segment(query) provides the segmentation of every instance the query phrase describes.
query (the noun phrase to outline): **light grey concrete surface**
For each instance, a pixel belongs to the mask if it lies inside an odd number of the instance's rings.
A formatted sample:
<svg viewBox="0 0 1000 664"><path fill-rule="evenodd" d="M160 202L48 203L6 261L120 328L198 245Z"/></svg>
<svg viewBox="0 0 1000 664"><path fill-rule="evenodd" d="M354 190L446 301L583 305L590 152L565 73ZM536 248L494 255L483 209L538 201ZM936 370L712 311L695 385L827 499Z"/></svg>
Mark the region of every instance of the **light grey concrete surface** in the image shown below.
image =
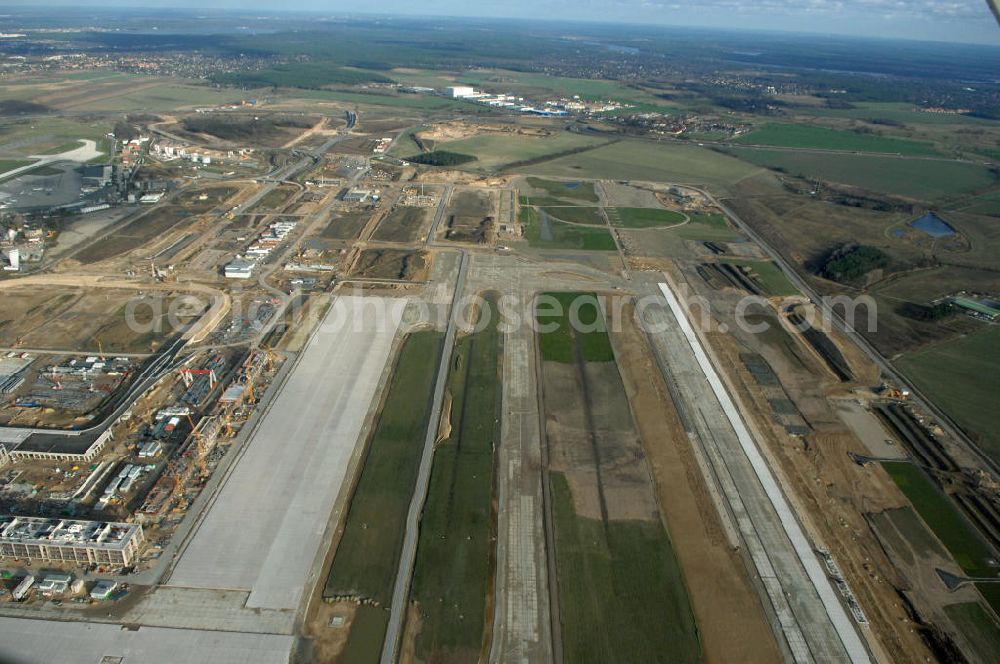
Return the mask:
<svg viewBox="0 0 1000 664"><path fill-rule="evenodd" d="M183 553L169 579L169 586L250 591L246 606L253 609L297 609L303 594L310 568L351 457L388 356L406 303L403 299L339 297L298 358L297 365L269 407L240 459ZM377 316L379 309L389 315Z"/></svg>
<svg viewBox="0 0 1000 664"><path fill-rule="evenodd" d="M836 399L833 403L840 418L856 435L864 444L870 456L887 459L906 459L908 456L904 447L894 440L893 435L888 432L876 416L855 400L851 399Z"/></svg>
<svg viewBox="0 0 1000 664"><path fill-rule="evenodd" d="M288 636L168 629L153 627L142 627L136 630L125 629L118 625L8 618L0 618L0 661L9 664L190 664L202 662L217 664L284 664L288 662L294 637Z"/></svg>

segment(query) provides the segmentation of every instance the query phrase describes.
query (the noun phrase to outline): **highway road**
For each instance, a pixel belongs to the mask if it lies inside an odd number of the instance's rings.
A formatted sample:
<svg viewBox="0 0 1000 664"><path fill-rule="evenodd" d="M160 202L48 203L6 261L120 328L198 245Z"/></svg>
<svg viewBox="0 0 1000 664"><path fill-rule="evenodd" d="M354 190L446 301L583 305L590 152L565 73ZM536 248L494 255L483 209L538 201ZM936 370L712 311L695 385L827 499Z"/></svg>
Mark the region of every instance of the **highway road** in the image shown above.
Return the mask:
<svg viewBox="0 0 1000 664"><path fill-rule="evenodd" d="M433 409L430 416L414 491L407 517L404 539L393 594L388 625L382 651L381 664L395 664L404 626L419 534L420 519L427 495L433 462L434 446L438 434L443 402L456 334L456 323L470 259L464 250L460 250L460 262L452 299L452 303L433 395Z"/></svg>

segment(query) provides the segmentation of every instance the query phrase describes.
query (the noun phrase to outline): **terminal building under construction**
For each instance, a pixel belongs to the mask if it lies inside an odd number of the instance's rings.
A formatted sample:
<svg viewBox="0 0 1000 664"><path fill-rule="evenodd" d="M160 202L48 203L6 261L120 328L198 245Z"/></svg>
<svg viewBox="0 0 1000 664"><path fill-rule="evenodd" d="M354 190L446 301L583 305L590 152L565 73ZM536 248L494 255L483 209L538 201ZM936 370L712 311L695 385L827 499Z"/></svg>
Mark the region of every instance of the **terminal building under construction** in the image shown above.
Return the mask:
<svg viewBox="0 0 1000 664"><path fill-rule="evenodd" d="M66 561L81 564L128 566L133 565L145 538L141 525L125 523L55 519L14 516L1 516L0 521L0 557L57 562Z"/></svg>

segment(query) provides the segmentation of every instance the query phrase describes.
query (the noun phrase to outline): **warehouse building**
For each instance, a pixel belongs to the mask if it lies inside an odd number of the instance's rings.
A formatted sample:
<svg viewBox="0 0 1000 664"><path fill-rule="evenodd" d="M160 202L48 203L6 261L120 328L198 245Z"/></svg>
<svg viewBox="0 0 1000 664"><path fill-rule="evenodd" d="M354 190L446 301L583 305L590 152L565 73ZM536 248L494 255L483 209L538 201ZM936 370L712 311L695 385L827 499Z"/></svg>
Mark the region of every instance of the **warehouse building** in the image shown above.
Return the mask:
<svg viewBox="0 0 1000 664"><path fill-rule="evenodd" d="M225 266L224 273L226 278L245 279L251 278L253 270L256 264L255 262L241 258L237 258Z"/></svg>
<svg viewBox="0 0 1000 664"><path fill-rule="evenodd" d="M142 527L137 524L11 516L2 516L0 520L0 557L56 562L67 561L80 564L127 566L134 564L145 538Z"/></svg>

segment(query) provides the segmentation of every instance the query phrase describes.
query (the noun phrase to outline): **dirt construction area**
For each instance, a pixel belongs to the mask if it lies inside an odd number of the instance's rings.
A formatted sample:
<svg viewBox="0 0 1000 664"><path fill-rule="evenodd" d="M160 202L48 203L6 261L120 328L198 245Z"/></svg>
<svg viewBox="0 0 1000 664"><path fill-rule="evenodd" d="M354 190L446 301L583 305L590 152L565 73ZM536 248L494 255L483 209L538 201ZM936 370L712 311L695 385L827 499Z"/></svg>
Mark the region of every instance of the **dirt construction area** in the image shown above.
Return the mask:
<svg viewBox="0 0 1000 664"><path fill-rule="evenodd" d="M436 124L429 128L416 133L415 137L421 142L430 143L437 141L455 141L482 135L519 135L537 137L551 136L555 132L549 128L524 126L509 124L487 124L458 121Z"/></svg>
<svg viewBox="0 0 1000 664"><path fill-rule="evenodd" d="M374 249L366 249L360 253L350 276L359 279L390 280L407 281L420 281L425 280L428 274L431 262L429 253L421 251Z"/></svg>
<svg viewBox="0 0 1000 664"><path fill-rule="evenodd" d="M446 227L443 231L443 238L447 240L477 244L486 243L494 232L493 223L496 217L497 198L494 191L469 189L457 192L453 195L449 208Z"/></svg>
<svg viewBox="0 0 1000 664"><path fill-rule="evenodd" d="M171 309L177 312L179 321L186 322L201 311L188 311L176 300L178 296L170 293L138 294L134 291L113 289L86 290L66 287L43 287L10 288L3 293L3 310L0 314L0 347L14 347L85 351L130 352L142 353L153 351L160 341L174 332L168 320Z"/></svg>

